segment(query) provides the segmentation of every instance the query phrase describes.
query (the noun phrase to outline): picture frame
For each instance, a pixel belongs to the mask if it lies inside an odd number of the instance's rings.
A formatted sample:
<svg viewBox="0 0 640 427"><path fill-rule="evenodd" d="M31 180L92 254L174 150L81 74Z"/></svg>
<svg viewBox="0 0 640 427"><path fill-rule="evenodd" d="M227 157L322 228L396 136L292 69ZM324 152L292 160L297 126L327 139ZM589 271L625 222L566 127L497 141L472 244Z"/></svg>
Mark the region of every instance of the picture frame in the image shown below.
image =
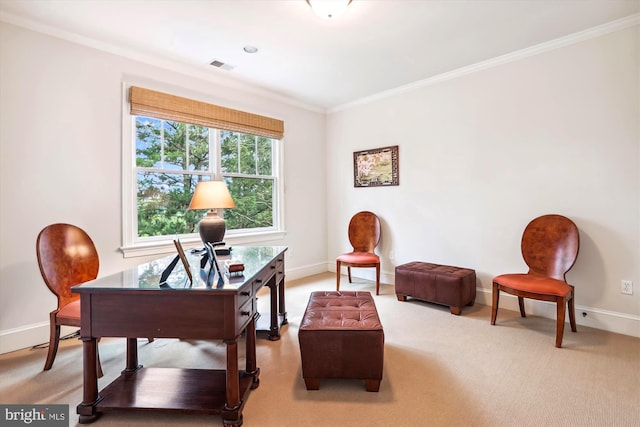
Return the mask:
<svg viewBox="0 0 640 427"><path fill-rule="evenodd" d="M354 187L366 187L395 186L399 186L399 145L391 146L354 152L353 154L354 170Z"/></svg>
<svg viewBox="0 0 640 427"><path fill-rule="evenodd" d="M187 259L183 248L181 242L177 238L175 241L174 239L174 244L178 253L180 259L191 284L193 283L193 279L191 269Z"/></svg>

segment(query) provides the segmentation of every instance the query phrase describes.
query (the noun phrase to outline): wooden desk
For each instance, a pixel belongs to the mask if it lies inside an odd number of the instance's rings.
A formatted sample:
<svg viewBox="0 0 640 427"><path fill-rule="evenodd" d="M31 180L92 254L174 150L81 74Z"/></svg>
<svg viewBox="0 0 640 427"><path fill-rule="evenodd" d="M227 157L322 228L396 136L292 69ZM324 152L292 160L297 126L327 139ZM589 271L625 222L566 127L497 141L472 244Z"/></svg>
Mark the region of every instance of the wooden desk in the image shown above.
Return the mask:
<svg viewBox="0 0 640 427"><path fill-rule="evenodd" d="M221 414L225 426L242 426L242 410L250 390L259 386L259 370L256 359L256 292L265 285L271 288L271 324L269 328L270 338L279 337L279 318L287 319L284 307L284 253L287 247L272 247L233 247L233 256L242 259L245 265L244 276L225 278L223 286L217 286L206 270L200 270L200 256L188 253L188 259L193 273L193 283L190 287L185 272L179 262L165 285L160 286L160 276L174 256L162 258L126 271L94 280L71 289L81 297L81 339L83 343L83 376L84 384L83 401L77 407L80 423L92 423L105 411L128 410ZM226 345L226 370L146 368L138 364L137 337L196 339L222 339ZM126 365L120 376L98 393L96 361L97 355L97 340L101 337L127 337ZM242 332L246 331L246 367L242 372L238 367L238 341Z"/></svg>

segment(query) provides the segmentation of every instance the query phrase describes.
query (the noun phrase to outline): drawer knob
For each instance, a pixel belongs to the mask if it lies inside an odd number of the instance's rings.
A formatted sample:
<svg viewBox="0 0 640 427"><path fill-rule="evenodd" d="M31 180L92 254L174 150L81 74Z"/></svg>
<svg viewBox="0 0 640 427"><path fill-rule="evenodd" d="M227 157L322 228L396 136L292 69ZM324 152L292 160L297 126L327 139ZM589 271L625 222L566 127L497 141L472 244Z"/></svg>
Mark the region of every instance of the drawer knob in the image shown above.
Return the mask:
<svg viewBox="0 0 640 427"><path fill-rule="evenodd" d="M250 296L251 293L248 291L242 291L240 294L243 296Z"/></svg>

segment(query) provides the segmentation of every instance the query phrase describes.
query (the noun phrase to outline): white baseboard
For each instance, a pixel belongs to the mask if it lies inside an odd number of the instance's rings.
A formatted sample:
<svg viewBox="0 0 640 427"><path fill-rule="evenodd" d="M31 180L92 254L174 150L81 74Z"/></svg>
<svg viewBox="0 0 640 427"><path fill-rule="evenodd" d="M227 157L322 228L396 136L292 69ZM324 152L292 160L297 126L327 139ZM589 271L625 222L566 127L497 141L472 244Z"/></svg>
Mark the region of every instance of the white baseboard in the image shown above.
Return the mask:
<svg viewBox="0 0 640 427"><path fill-rule="evenodd" d="M576 324L640 338L640 317L623 313L576 305ZM48 342L49 336L49 322L27 325L23 327L0 331L0 354L11 352ZM286 270L286 280L295 280L329 271L335 273L335 263L319 263L311 265ZM554 319L556 315L556 309L554 304L546 302L530 300L526 299L524 304L528 314ZM519 312L517 298L509 294L501 293L500 300L500 308ZM492 302L492 295L491 290L477 287L476 303L490 306ZM352 269L352 276L371 281L375 280L375 272L371 269ZM381 272L381 283L390 284L395 284L395 273ZM62 336L73 331L75 328L62 327Z"/></svg>
<svg viewBox="0 0 640 427"><path fill-rule="evenodd" d="M286 269L286 273L285 280L295 280L300 279L314 275L325 273L327 272L327 268L326 263L320 263L311 265L292 269Z"/></svg>
<svg viewBox="0 0 640 427"><path fill-rule="evenodd" d="M41 344L49 342L49 322L42 322L17 328L0 331L0 354L7 353ZM61 337L62 337L77 330L79 328L62 326L61 329Z"/></svg>
<svg viewBox="0 0 640 427"><path fill-rule="evenodd" d="M640 317L623 313L615 312L594 308L576 305L576 323L579 325L640 338ZM533 315L556 320L556 308L555 303L525 299L525 308L527 315ZM501 292L499 305L500 309L505 309L519 312L518 300L515 296ZM477 288L476 303L492 306L492 289Z"/></svg>

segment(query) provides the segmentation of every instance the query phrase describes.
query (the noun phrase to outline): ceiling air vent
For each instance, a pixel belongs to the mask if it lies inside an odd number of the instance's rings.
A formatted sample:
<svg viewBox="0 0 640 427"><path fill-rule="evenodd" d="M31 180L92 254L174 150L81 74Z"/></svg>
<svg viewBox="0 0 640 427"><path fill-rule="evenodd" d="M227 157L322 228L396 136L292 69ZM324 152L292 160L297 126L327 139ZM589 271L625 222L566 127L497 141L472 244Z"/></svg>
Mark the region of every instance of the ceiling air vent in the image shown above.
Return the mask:
<svg viewBox="0 0 640 427"><path fill-rule="evenodd" d="M231 70L235 67L233 65L227 64L221 61L215 59L209 63L212 66L226 70Z"/></svg>

